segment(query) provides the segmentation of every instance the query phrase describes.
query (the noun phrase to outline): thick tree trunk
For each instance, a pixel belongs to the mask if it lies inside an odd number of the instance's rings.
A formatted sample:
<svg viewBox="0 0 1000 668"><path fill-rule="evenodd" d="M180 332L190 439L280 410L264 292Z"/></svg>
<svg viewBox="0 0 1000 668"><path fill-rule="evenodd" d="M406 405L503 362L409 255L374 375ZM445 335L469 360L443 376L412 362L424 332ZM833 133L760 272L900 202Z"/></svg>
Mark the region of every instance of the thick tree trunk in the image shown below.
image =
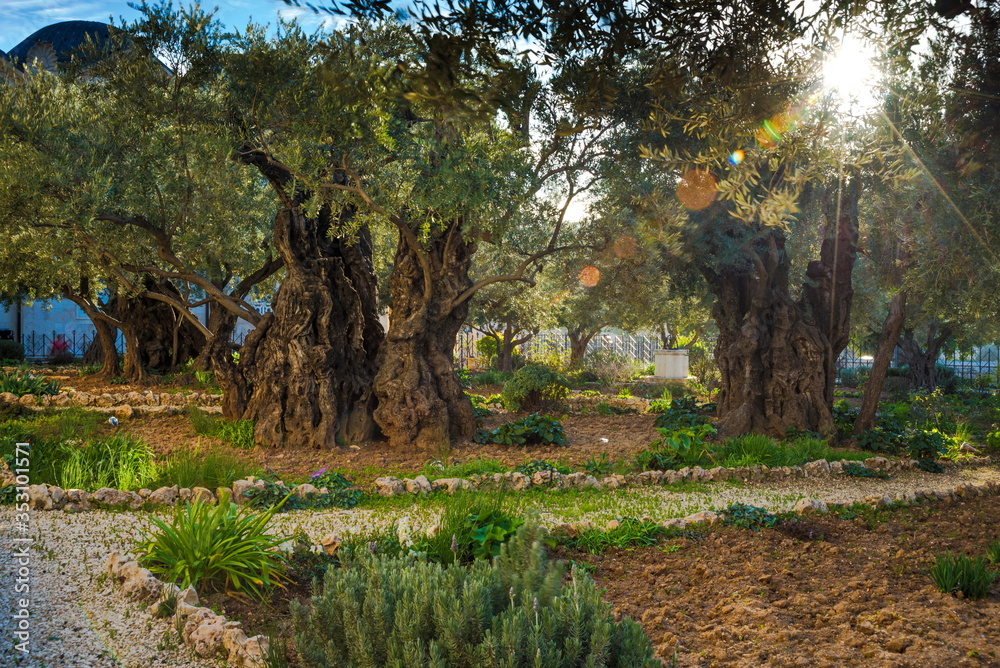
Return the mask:
<svg viewBox="0 0 1000 668"><path fill-rule="evenodd" d="M569 364L570 368L580 368L583 364L589 344L593 338L601 330L591 331L587 331L580 328L568 329L568 336L570 343L570 357Z"/></svg>
<svg viewBox="0 0 1000 668"><path fill-rule="evenodd" d="M224 417L231 420L242 419L247 407L249 396L246 380L233 359L233 352L237 349L232 342L232 335L238 322L237 315L213 303L209 311L208 328L213 332L213 336L199 355L195 363L196 368L212 371L222 391L222 412Z"/></svg>
<svg viewBox="0 0 1000 668"><path fill-rule="evenodd" d="M905 329L899 341L901 363L909 365L911 382L914 388L931 389L935 388L937 384L936 373L936 366L942 347L951 335L951 327L945 326L939 327L938 323L932 323L929 328L925 344L923 348L916 340L912 329Z"/></svg>
<svg viewBox="0 0 1000 668"><path fill-rule="evenodd" d="M517 337L518 332L508 325L502 334L497 338L498 342L497 347L497 369L500 371L509 372L513 372L513 358L514 352L518 346L530 341L534 334L530 332L521 337Z"/></svg>
<svg viewBox="0 0 1000 668"><path fill-rule="evenodd" d="M720 330L714 357L721 373L718 429L727 436L751 432L783 437L789 428L832 435L834 428L831 411L837 358L847 343L852 295L851 274L857 250L857 188L849 187L841 207L826 206L827 230L819 259L809 263L800 301L792 300L789 288L790 259L784 248L785 238L778 229L768 231L718 225L716 220L707 220L703 229L710 244L705 257L732 255L732 246L742 244L750 263L735 262L702 266L702 271L717 299L713 314Z"/></svg>
<svg viewBox="0 0 1000 668"><path fill-rule="evenodd" d="M888 368L890 366L905 319L906 290L899 290L890 301L888 313L882 327L869 377L865 384L861 408L855 423L853 433L857 435L874 427L877 409Z"/></svg>
<svg viewBox="0 0 1000 668"><path fill-rule="evenodd" d="M456 220L442 235L419 246L415 239L400 238L390 279L391 319L375 382L375 391L379 402L374 416L392 446L432 450L448 446L451 441L469 438L474 433L476 423L470 402L464 394L454 369L453 356L456 337L464 322L468 311L467 300L455 305L455 299L473 284L468 275L475 244L462 238L460 220Z"/></svg>
<svg viewBox="0 0 1000 668"><path fill-rule="evenodd" d="M103 366L97 374L99 378L106 379L118 376L122 373L121 359L117 350L116 341L118 330L99 309L97 305L82 296L87 290L83 289L78 293L68 289L63 294L84 311L95 328L96 334L95 338L88 347L83 356L83 363L88 364L95 364L99 363Z"/></svg>
<svg viewBox="0 0 1000 668"><path fill-rule="evenodd" d="M256 421L255 437L259 443L272 446L291 445L324 448L369 440L373 434L372 412L376 401L372 389L376 358L384 335L377 314L376 282L371 262L371 241L364 229L357 244L326 236L331 224L330 215L324 209L318 218L308 218L300 208L279 210L274 225L274 243L287 271L269 312L246 339L238 366L249 387L244 418Z"/></svg>

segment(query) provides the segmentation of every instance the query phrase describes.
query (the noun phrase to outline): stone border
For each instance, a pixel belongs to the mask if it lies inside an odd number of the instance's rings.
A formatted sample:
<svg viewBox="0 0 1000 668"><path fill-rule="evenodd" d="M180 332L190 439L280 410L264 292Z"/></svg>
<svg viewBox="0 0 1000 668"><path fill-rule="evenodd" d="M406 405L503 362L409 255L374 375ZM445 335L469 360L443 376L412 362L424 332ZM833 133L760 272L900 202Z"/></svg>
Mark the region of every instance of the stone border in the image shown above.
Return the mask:
<svg viewBox="0 0 1000 668"><path fill-rule="evenodd" d="M885 472L917 469L917 460L891 460L881 457L873 457L863 461L844 460L831 462L820 459L800 466L771 468L764 466L704 469L700 467L686 467L678 470L660 471L651 470L636 474L613 474L600 478L581 472L566 474L550 471L539 471L530 476L516 472L490 474L461 478L442 478L431 481L424 474L413 478L380 477L375 480L376 491L383 496L429 493L435 491L444 491L449 494L468 489L506 489L516 491L524 491L533 487L547 487L555 489L576 488L615 489L624 487L669 484L690 481L717 481L736 480L760 482L793 478L812 478L842 475L844 463L853 463L874 471ZM991 457L982 457L962 461L959 465L991 463Z"/></svg>
<svg viewBox="0 0 1000 668"><path fill-rule="evenodd" d="M240 668L260 668L266 665L265 660L269 647L269 638L263 635L248 637L241 627L241 622L230 621L206 607L199 607L199 600L196 592L191 586L182 591L177 585L161 581L147 569L141 567L138 562L114 551L105 561L104 570L116 583L120 584L124 595L131 598L150 601L153 616L162 617L167 616L160 604L174 599L174 618L183 642L199 656L205 658L224 656L229 666Z"/></svg>
<svg viewBox="0 0 1000 668"><path fill-rule="evenodd" d="M854 463L874 471L884 472L917 469L917 460L892 460L873 456L864 462L815 460L800 467L781 467L769 468L765 466L705 469L698 467L667 471L648 471L637 474L615 474L598 478L582 472L566 474L550 471L540 471L531 476L515 472L476 476L469 478L442 478L431 481L424 474L413 478L380 477L375 480L376 492L382 496L426 494L437 491L453 494L463 490L500 490L525 491L533 487L556 489L604 489L671 484L688 481L724 481L732 479L757 482L776 481L792 478L812 478L842 475L843 463ZM31 510L79 512L97 508L117 507L138 510L148 503L153 506L174 506L179 501L201 501L214 503L224 494L238 504L248 502L245 492L252 488L263 489L266 481L251 476L234 482L231 488L222 487L214 491L201 487L192 488L162 487L155 490L141 489L137 492L103 488L91 493L77 489L65 490L57 486L42 484L28 486L29 506ZM308 482L293 487L293 494L304 499L310 494L328 494L328 488L318 489ZM0 485L13 484L12 475L5 466L0 465ZM992 462L990 456L966 460L957 465L984 465Z"/></svg>
<svg viewBox="0 0 1000 668"><path fill-rule="evenodd" d="M30 408L47 407L85 407L94 410L113 414L117 417L129 418L135 415L174 415L191 406L197 406L207 413L221 414L222 394L167 392L158 393L148 390L144 392L110 393L95 394L84 392L61 392L55 395L40 395L26 394L20 397L10 392L0 393L0 402L17 403Z"/></svg>

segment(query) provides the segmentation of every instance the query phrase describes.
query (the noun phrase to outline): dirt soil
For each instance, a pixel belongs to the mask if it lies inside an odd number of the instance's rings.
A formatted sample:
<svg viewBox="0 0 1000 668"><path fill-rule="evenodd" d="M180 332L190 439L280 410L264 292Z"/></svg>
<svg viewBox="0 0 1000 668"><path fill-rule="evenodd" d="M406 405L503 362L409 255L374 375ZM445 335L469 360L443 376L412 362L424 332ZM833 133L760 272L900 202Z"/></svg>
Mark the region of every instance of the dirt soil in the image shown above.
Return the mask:
<svg viewBox="0 0 1000 668"><path fill-rule="evenodd" d="M568 414L564 417L560 415L567 439L567 447L549 446L514 447L480 444L468 441L454 445L448 451L434 452L392 449L386 441L374 441L361 446L329 450L316 450L291 447L279 450L258 447L246 453L249 458L292 480L305 479L311 473L321 468L346 471L363 485L370 485L378 475L414 475L430 462L440 461L444 464L465 462L478 458L491 458L511 467L538 458L579 467L589 459L597 458L606 452L610 460L629 459L658 436L653 426L654 415L597 416ZM146 416L123 420L123 428L147 441L159 456L166 457L175 452L199 446L224 445L216 439L199 435L194 431L189 416ZM484 426L490 429L524 414L493 415L484 421Z"/></svg>
<svg viewBox="0 0 1000 668"><path fill-rule="evenodd" d="M663 660L678 666L733 667L824 667L861 666L874 668L1000 666L1000 582L995 583L987 599L974 602L938 592L924 572L936 555L947 550L978 556L989 542L1000 538L1000 499L996 496L890 511L884 510L845 520L827 514L785 526L784 532L768 528L758 532L721 526L704 529L700 539L671 539L655 547L610 551L601 555L562 551L559 556L595 565L594 578L616 613L639 620Z"/></svg>

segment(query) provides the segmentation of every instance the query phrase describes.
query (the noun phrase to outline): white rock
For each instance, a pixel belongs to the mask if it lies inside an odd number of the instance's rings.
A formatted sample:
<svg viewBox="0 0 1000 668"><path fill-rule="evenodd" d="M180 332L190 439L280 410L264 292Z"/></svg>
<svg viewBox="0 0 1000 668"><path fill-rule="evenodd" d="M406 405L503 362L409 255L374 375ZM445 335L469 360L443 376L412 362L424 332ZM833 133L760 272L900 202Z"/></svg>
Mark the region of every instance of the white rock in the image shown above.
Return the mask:
<svg viewBox="0 0 1000 668"><path fill-rule="evenodd" d="M376 478L375 483L378 493L383 496L392 496L407 493L406 486L403 481L397 478L389 476Z"/></svg>

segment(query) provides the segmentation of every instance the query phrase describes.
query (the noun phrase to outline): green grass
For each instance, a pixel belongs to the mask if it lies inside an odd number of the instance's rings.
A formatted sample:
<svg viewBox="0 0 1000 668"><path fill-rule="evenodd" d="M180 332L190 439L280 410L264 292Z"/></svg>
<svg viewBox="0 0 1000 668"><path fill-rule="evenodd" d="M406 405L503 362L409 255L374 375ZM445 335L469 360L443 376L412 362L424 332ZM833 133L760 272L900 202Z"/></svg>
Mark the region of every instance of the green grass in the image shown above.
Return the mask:
<svg viewBox="0 0 1000 668"><path fill-rule="evenodd" d="M474 475L481 475L508 472L509 468L496 460L485 458L478 458L465 462L450 464L444 464L439 461L432 462L424 466L421 472L430 479L447 478L467 478Z"/></svg>
<svg viewBox="0 0 1000 668"><path fill-rule="evenodd" d="M844 460L861 461L876 455L869 452L863 452L833 448L824 440L810 437L800 437L796 439L779 443L765 436L750 434L728 439L717 453L716 457L721 465L730 468L744 466L766 466L770 467L791 466L800 466L808 462L823 459L830 461Z"/></svg>
<svg viewBox="0 0 1000 668"><path fill-rule="evenodd" d="M939 590L944 593L953 593L962 592L965 598L972 600L978 600L984 598L988 595L990 587L998 574L990 568L989 562L985 556L971 558L966 555L947 552L942 555L938 555L934 564L928 569L927 573Z"/></svg>
<svg viewBox="0 0 1000 668"><path fill-rule="evenodd" d="M631 518L620 518L618 527L609 530L591 529L583 532L575 538L564 541L567 546L594 554L600 553L612 548L627 549L656 545L661 537L676 535L677 533L655 522L644 521Z"/></svg>
<svg viewBox="0 0 1000 668"><path fill-rule="evenodd" d="M252 475L260 475L264 472L256 465L246 460L239 454L221 447L198 448L176 454L161 466L157 478L151 483L150 487L177 485L182 488L204 487L210 489L230 486L233 481Z"/></svg>
<svg viewBox="0 0 1000 668"><path fill-rule="evenodd" d="M63 489L74 489L94 490L105 487L123 490L137 490L144 487L157 477L158 471L153 459L153 452L145 442L131 435L120 434L93 441L89 441L79 446L62 445L68 451L57 481Z"/></svg>
<svg viewBox="0 0 1000 668"><path fill-rule="evenodd" d="M255 426L252 421L244 420L230 421L204 411L193 405L188 411L194 430L201 435L218 438L239 449L248 450L255 448L254 431Z"/></svg>

